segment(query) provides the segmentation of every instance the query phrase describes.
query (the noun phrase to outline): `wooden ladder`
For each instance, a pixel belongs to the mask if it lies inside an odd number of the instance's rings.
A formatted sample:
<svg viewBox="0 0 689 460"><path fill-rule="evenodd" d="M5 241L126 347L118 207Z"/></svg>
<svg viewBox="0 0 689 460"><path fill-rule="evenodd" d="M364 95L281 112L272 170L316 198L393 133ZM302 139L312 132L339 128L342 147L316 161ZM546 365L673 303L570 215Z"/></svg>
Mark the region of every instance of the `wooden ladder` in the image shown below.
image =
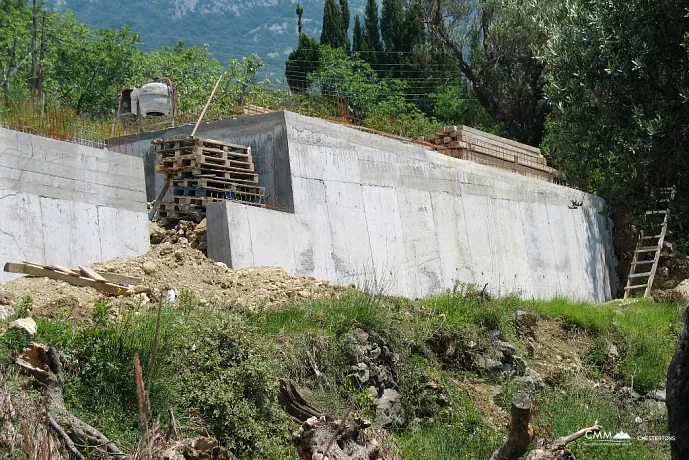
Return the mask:
<svg viewBox="0 0 689 460"><path fill-rule="evenodd" d="M672 233L667 230L669 214L669 204L675 197L675 188L660 189L661 196L657 203L667 203L665 209L648 211L645 214L648 221L662 217L662 221L648 224L650 230L647 235L642 229L635 250L623 298L629 298L634 293L644 289L644 297L649 297L652 289L654 279L666 236Z"/></svg>

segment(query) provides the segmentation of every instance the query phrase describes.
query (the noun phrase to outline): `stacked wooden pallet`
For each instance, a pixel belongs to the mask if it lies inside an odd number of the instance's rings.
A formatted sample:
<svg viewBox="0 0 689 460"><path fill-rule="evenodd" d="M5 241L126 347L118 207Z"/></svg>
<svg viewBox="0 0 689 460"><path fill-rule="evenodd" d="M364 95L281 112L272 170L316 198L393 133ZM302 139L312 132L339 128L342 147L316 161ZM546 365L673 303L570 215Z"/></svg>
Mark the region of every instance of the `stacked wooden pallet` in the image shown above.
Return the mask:
<svg viewBox="0 0 689 460"><path fill-rule="evenodd" d="M255 171L250 147L196 137L185 137L176 139L156 140L152 143L157 153L158 172L164 173L171 189L171 195L159 204L158 217L175 220L201 220L205 217L206 207L209 203L220 201L236 201L250 205L264 207L265 189L258 185L258 175Z"/></svg>
<svg viewBox="0 0 689 460"><path fill-rule="evenodd" d="M558 176L558 171L548 166L546 160L538 148L500 137L475 129L464 126L445 126L441 133L420 137L418 140L437 145L439 151L451 156L515 172L551 182Z"/></svg>
<svg viewBox="0 0 689 460"><path fill-rule="evenodd" d="M273 110L263 107L251 104L243 104L235 107L235 115L240 116L249 116L263 114L273 112Z"/></svg>

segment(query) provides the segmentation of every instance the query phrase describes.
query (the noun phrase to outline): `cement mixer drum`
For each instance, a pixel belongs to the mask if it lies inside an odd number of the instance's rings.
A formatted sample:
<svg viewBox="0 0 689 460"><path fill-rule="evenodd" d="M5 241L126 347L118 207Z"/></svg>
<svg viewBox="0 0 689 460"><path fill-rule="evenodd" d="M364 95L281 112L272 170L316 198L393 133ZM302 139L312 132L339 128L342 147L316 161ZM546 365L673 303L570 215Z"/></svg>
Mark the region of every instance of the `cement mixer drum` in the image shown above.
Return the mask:
<svg viewBox="0 0 689 460"><path fill-rule="evenodd" d="M143 117L160 116L168 116L173 114L173 95L171 89L166 83L160 82L150 82L143 85L138 91L138 107Z"/></svg>

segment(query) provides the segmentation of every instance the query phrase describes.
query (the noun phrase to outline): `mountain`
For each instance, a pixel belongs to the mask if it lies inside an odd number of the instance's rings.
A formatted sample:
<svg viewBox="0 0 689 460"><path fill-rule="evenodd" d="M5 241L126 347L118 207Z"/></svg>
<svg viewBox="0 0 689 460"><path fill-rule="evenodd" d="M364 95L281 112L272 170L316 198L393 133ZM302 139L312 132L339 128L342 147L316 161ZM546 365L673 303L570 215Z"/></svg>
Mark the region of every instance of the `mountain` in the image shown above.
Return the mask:
<svg viewBox="0 0 689 460"><path fill-rule="evenodd" d="M174 46L180 38L188 45L202 45L206 42L217 59L226 65L232 57L240 58L255 52L266 62L266 75L273 79L284 80L284 63L289 53L297 44L297 33L296 0L57 0L53 7L59 11L72 10L80 21L94 28L106 27L117 28L123 25L129 25L142 37L144 49L156 49L165 45ZM320 38L324 0L302 0L304 27L307 34ZM363 16L365 0L349 0L352 16L358 13Z"/></svg>

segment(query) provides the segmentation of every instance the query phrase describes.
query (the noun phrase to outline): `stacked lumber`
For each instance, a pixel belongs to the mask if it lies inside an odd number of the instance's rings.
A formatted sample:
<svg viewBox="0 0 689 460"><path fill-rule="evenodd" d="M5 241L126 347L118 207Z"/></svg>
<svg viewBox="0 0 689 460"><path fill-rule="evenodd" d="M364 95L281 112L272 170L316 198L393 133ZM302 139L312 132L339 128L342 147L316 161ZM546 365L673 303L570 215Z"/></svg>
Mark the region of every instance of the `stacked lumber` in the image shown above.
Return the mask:
<svg viewBox="0 0 689 460"><path fill-rule="evenodd" d="M171 189L171 197L159 204L158 215L162 218L174 220L194 220L199 222L205 217L207 204L219 201L235 201L250 205L264 207L265 188L258 185L258 175L255 171L250 147L196 137L185 137L176 139L156 140L152 143L157 154L157 171L164 174Z"/></svg>
<svg viewBox="0 0 689 460"><path fill-rule="evenodd" d="M23 274L36 277L43 277L63 281L76 286L85 287L91 287L99 291L114 295L125 295L133 292L133 287L142 283L141 279L120 274L105 272L98 272L88 267L82 266L75 269L66 267L59 265L46 265L30 262L25 262L21 263L6 263L4 266L4 272Z"/></svg>
<svg viewBox="0 0 689 460"><path fill-rule="evenodd" d="M519 173L520 174L552 182L557 178L559 172L555 169L548 166L546 160L538 148L507 139L465 126L447 126L439 133L418 138L418 140L438 146L438 150L450 156Z"/></svg>
<svg viewBox="0 0 689 460"><path fill-rule="evenodd" d="M263 107L251 104L243 104L235 107L235 115L240 116L249 116L263 114L273 112L273 110Z"/></svg>

